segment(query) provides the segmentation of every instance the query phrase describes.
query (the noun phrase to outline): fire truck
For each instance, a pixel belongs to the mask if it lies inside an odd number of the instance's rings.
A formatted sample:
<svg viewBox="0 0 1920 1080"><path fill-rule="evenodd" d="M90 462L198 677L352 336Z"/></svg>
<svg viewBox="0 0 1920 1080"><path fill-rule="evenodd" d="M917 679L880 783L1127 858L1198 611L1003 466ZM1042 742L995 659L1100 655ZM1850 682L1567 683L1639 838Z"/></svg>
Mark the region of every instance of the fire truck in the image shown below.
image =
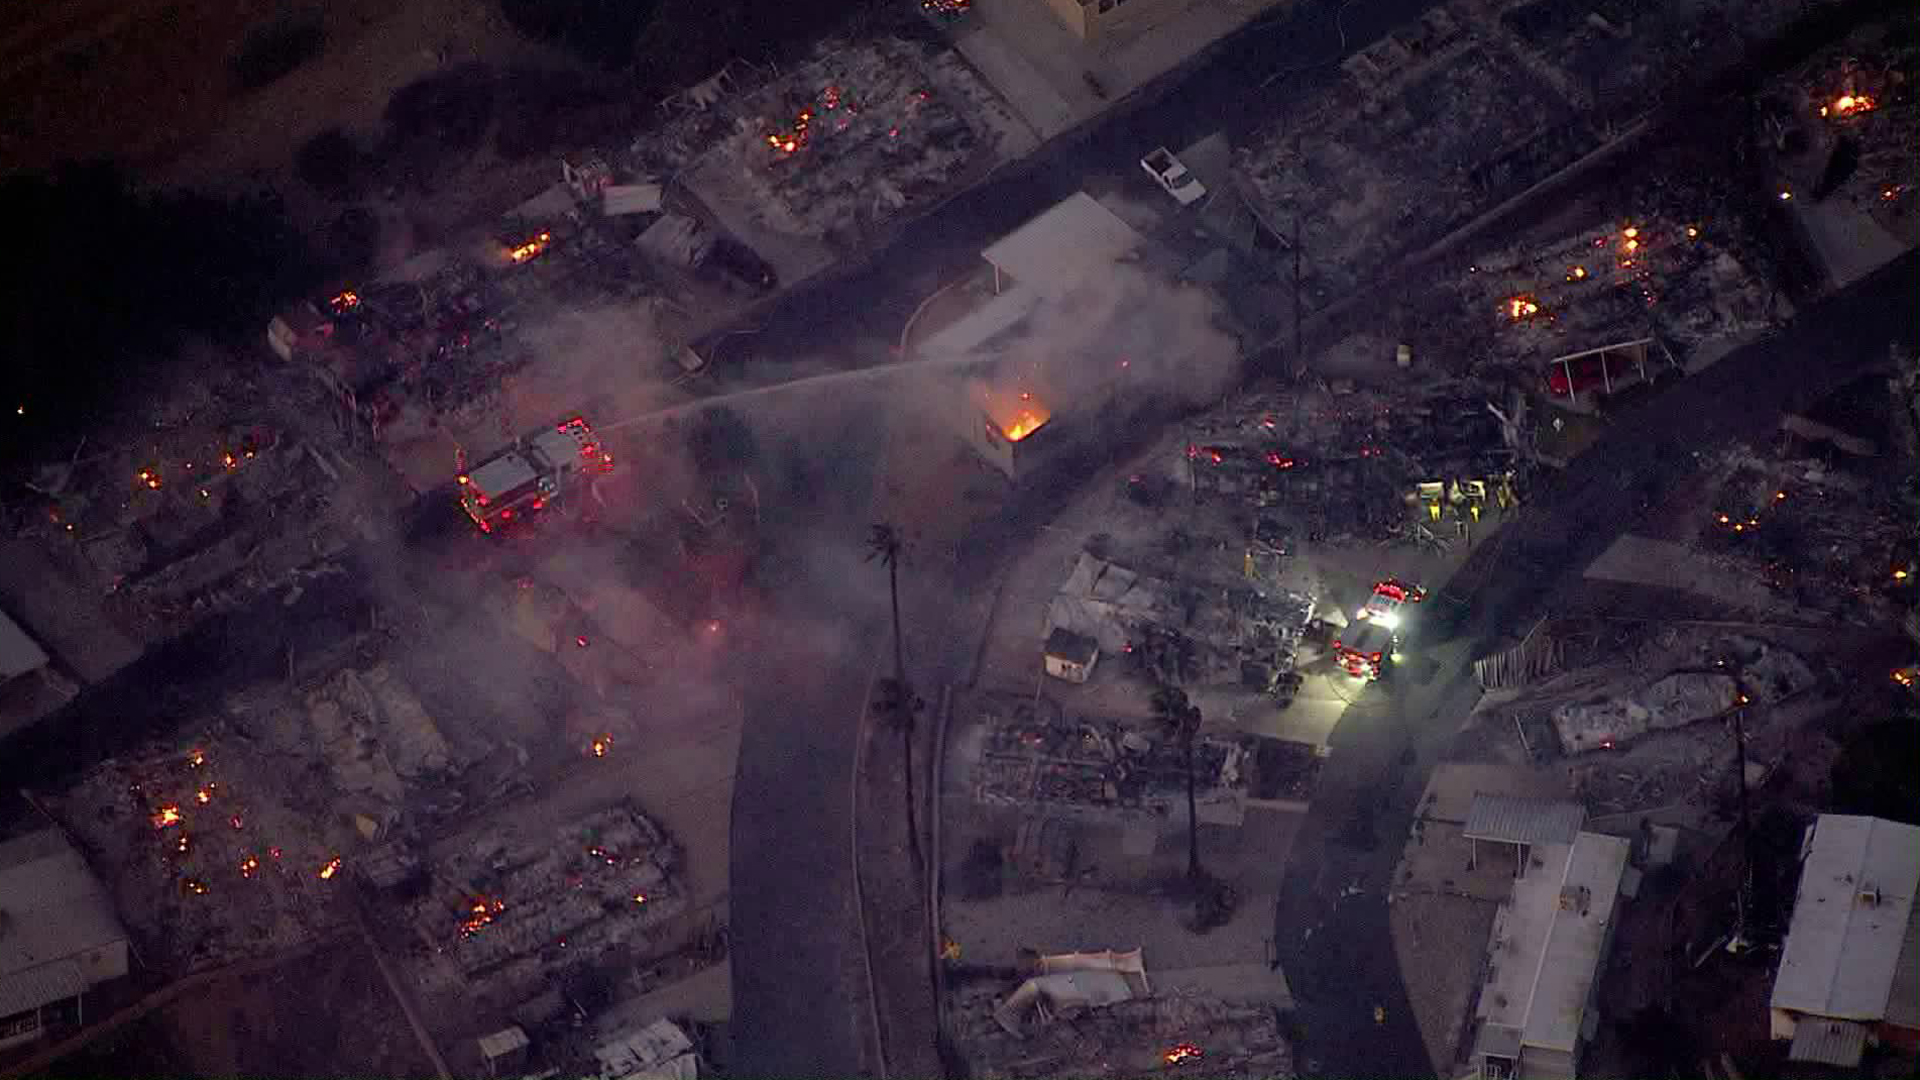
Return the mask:
<svg viewBox="0 0 1920 1080"><path fill-rule="evenodd" d="M1384 662L1396 651L1401 639L1399 631L1405 620L1406 606L1425 600L1425 590L1418 586L1389 578L1376 583L1366 605L1356 612L1353 621L1331 647L1339 665L1351 675L1371 680L1380 677Z"/></svg>
<svg viewBox="0 0 1920 1080"><path fill-rule="evenodd" d="M482 532L492 533L515 520L530 517L561 498L589 474L609 472L613 466L613 456L606 451L585 419L577 417L529 433L457 476L461 506Z"/></svg>

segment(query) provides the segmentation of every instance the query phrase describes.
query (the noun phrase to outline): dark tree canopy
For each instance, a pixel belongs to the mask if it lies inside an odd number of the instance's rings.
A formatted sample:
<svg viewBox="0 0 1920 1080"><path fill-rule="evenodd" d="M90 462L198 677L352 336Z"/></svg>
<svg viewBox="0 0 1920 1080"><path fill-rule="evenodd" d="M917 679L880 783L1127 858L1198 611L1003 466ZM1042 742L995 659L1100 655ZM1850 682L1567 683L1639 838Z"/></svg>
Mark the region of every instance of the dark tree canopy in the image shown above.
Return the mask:
<svg viewBox="0 0 1920 1080"><path fill-rule="evenodd" d="M528 38L560 46L593 63L609 68L622 68L632 63L635 42L657 6L657 0L502 0L502 10L509 23Z"/></svg>
<svg viewBox="0 0 1920 1080"><path fill-rule="evenodd" d="M54 176L18 175L0 181L0 200L10 211L12 256L0 263L0 337L9 359L0 378L5 398L0 464L16 464L46 436L68 444L78 425L154 383L182 333L198 333L252 342L281 299L313 286L326 272L312 263L298 234L271 198L222 199L192 193L136 191L108 166L73 167Z"/></svg>
<svg viewBox="0 0 1920 1080"><path fill-rule="evenodd" d="M1831 771L1833 812L1874 816L1911 824L1920 824L1920 773L1914 766L1920 759L1920 722L1910 715L1870 722L1848 738Z"/></svg>

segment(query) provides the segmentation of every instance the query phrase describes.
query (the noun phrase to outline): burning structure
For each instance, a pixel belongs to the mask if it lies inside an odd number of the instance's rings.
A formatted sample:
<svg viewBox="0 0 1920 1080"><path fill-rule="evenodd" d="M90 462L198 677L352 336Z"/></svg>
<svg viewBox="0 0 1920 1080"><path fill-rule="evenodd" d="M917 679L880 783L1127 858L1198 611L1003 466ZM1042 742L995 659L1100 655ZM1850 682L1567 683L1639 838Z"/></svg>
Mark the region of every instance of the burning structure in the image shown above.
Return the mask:
<svg viewBox="0 0 1920 1080"><path fill-rule="evenodd" d="M1067 440L1059 437L1063 429L1053 424L1053 413L1031 390L995 389L979 381L969 384L956 429L977 456L1013 481L1038 471Z"/></svg>

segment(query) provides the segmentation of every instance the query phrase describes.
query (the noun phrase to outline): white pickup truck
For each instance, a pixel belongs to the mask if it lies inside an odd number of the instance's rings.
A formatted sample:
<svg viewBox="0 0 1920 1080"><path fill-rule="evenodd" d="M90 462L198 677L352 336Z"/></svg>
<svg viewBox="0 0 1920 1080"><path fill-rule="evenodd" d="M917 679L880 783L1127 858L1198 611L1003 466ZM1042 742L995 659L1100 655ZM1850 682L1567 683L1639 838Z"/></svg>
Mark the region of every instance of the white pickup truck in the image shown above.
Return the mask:
<svg viewBox="0 0 1920 1080"><path fill-rule="evenodd" d="M1191 205L1206 196L1206 187L1164 146L1151 152L1141 159L1142 166L1158 185L1170 194L1183 206Z"/></svg>

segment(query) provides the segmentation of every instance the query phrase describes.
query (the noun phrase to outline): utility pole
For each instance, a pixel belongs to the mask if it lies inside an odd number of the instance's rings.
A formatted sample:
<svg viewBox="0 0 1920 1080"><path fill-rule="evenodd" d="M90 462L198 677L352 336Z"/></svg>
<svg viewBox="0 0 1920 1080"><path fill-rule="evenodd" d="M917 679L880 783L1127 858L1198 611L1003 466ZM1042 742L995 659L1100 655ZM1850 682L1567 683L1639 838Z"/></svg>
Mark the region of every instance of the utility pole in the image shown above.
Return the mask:
<svg viewBox="0 0 1920 1080"><path fill-rule="evenodd" d="M1303 285L1301 238L1301 219L1299 210L1296 206L1293 219L1292 239L1293 269L1293 302L1294 364L1296 376L1304 376L1306 365L1303 348L1303 314L1302 307Z"/></svg>

